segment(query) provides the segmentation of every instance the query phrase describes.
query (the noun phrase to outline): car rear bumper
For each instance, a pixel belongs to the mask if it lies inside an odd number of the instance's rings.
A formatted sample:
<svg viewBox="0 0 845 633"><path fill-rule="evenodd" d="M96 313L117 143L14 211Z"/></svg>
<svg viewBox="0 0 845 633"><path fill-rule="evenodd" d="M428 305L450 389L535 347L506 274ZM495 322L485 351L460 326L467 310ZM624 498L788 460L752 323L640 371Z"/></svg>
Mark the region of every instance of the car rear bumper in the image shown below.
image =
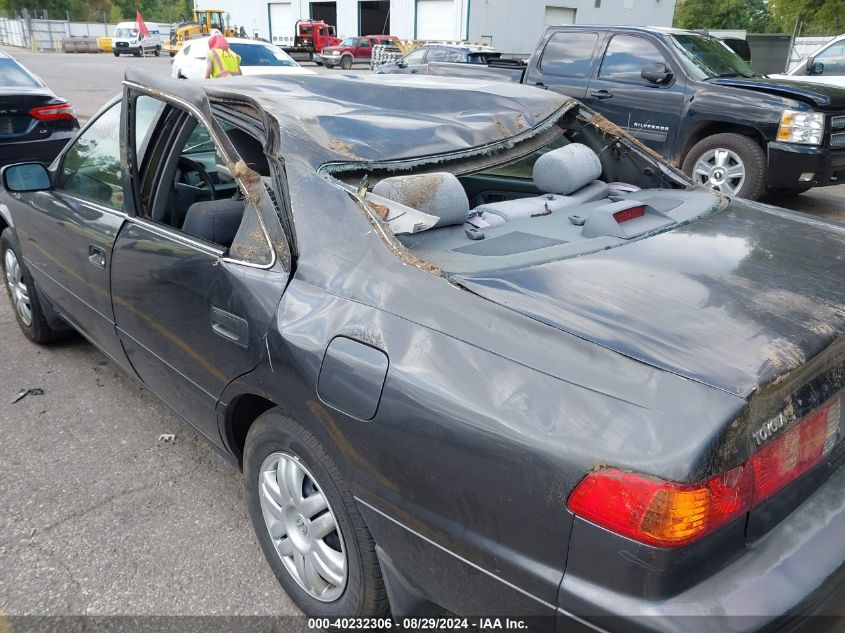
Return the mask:
<svg viewBox="0 0 845 633"><path fill-rule="evenodd" d="M825 186L845 183L845 149L836 149L805 146L771 141L768 145L768 184L773 187L784 188L799 188L815 186ZM803 174L812 174L810 180L801 180Z"/></svg>
<svg viewBox="0 0 845 633"><path fill-rule="evenodd" d="M717 632L796 631L811 627L815 630L845 630L845 617L845 468L840 468L822 486L788 517L748 547L744 554L716 573L676 596L661 601L613 592L573 576L568 571L564 576L559 597L559 630L582 630L685 632Z"/></svg>
<svg viewBox="0 0 845 633"><path fill-rule="evenodd" d="M29 162L38 162L49 165L75 135L76 130L72 131L53 133L49 138L11 143L0 143L0 166L11 164Z"/></svg>

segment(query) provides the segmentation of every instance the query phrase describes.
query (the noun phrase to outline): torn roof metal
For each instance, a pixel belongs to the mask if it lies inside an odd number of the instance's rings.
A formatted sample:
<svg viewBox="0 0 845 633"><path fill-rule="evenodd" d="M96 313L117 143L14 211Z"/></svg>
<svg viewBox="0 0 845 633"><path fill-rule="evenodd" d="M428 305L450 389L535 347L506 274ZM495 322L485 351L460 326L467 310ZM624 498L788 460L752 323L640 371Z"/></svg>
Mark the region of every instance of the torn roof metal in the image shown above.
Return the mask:
<svg viewBox="0 0 845 633"><path fill-rule="evenodd" d="M287 158L297 157L315 167L330 162L381 162L441 154L478 148L522 135L572 107L573 100L553 92L506 82L458 78L416 77L397 75L289 76L245 76L194 84L130 70L126 80L147 85L192 101L199 107L205 106L203 97L246 100L255 104L279 122L283 152Z"/></svg>

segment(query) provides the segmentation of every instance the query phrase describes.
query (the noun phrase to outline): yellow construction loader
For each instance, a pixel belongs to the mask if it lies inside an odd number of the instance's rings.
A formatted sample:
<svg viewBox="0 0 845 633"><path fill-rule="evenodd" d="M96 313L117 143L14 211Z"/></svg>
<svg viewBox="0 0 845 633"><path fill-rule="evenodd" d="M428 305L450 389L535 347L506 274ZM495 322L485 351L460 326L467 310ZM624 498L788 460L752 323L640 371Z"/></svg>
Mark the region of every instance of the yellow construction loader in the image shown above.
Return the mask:
<svg viewBox="0 0 845 633"><path fill-rule="evenodd" d="M237 35L236 30L228 25L228 14L218 9L194 9L192 20L179 23L171 32L170 40L161 47L173 58L185 42L195 37L209 34L216 30L228 37L233 37Z"/></svg>

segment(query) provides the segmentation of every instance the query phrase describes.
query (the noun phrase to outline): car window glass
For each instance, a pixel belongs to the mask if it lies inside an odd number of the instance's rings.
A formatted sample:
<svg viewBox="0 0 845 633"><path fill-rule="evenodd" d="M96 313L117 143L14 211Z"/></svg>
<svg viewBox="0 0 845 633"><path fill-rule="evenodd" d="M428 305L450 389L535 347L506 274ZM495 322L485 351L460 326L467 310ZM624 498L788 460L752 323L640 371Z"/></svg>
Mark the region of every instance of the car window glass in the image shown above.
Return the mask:
<svg viewBox="0 0 845 633"><path fill-rule="evenodd" d="M146 95L141 95L135 100L135 104L133 109L134 115L134 124L136 159L136 164L140 165L143 161L149 141L156 123L159 119L164 109L164 104L158 100Z"/></svg>
<svg viewBox="0 0 845 633"><path fill-rule="evenodd" d="M598 38L596 33L557 32L550 38L543 52L540 63L541 72L560 76L577 77L586 77L589 71L593 55L593 51Z"/></svg>
<svg viewBox="0 0 845 633"><path fill-rule="evenodd" d="M824 64L824 69L822 74L827 75L840 75L845 74L845 41L833 45L820 53L815 57L815 61Z"/></svg>
<svg viewBox="0 0 845 633"><path fill-rule="evenodd" d="M415 65L422 64L426 53L426 49L419 49L414 51L413 51L404 57L404 61L409 65Z"/></svg>
<svg viewBox="0 0 845 633"><path fill-rule="evenodd" d="M450 62L463 62L467 61L466 57L466 53L462 51L454 49L447 49L445 53L443 61Z"/></svg>
<svg viewBox="0 0 845 633"><path fill-rule="evenodd" d="M27 87L39 87L41 84L21 66L12 59L0 59L0 86Z"/></svg>
<svg viewBox="0 0 845 633"><path fill-rule="evenodd" d="M446 54L446 50L441 48L435 48L430 50L428 55L427 62L440 62L445 60Z"/></svg>
<svg viewBox="0 0 845 633"><path fill-rule="evenodd" d="M291 66L297 65L286 53L276 47L254 44L232 44L231 49L240 56L240 62L241 66L272 66L276 67Z"/></svg>
<svg viewBox="0 0 845 633"><path fill-rule="evenodd" d="M652 43L643 38L624 35L617 35L611 40L604 57L599 74L601 78L617 81L646 84L650 83L641 77L641 71L647 65L653 63L666 63L666 59Z"/></svg>
<svg viewBox="0 0 845 633"><path fill-rule="evenodd" d="M65 155L62 167L62 185L57 189L71 194L118 210L122 209L124 197L120 159L120 121L121 105L119 101L103 113L75 140Z"/></svg>
<svg viewBox="0 0 845 633"><path fill-rule="evenodd" d="M361 39L360 41L359 39L358 47L363 48L369 48L370 46L370 42L366 39Z"/></svg>

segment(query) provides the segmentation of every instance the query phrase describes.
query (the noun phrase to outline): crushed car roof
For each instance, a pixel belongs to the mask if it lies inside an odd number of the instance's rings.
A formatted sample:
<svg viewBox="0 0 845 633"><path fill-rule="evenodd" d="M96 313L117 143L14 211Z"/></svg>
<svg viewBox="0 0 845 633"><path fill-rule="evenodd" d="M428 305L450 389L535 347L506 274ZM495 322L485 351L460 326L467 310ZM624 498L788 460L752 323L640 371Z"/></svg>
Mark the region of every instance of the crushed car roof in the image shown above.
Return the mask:
<svg viewBox="0 0 845 633"><path fill-rule="evenodd" d="M331 162L378 162L402 160L479 148L543 128L572 106L574 101L553 92L500 81L385 75L303 76L248 76L214 80L197 84L130 70L126 80L182 97L202 108L203 93L213 99L243 99L253 102L279 122L281 134L280 145L286 158L303 160L315 167Z"/></svg>

